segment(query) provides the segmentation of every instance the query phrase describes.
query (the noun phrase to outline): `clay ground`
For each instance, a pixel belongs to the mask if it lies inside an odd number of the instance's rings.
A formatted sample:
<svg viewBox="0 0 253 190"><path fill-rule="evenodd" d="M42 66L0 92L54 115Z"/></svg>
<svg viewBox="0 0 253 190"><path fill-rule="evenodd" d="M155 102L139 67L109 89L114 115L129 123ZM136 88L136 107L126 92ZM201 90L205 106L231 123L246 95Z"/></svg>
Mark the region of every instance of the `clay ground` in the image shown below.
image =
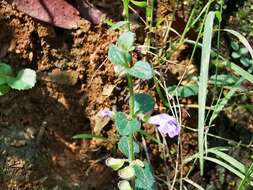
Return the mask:
<svg viewBox="0 0 253 190"><path fill-rule="evenodd" d="M115 130L110 124L104 128L102 134L111 140L105 143L97 140L74 140L73 136L80 133L90 133L94 131L96 113L102 108L116 105L120 108L125 109L126 81L116 79L111 63L107 59L107 53L109 45L117 40L118 32L109 32L106 24L94 25L87 22L80 28L76 30L66 30L54 27L36 20L20 12L4 1L0 1L0 61L11 64L17 71L21 68L28 67L36 70L38 76L36 85L33 89L26 91L11 91L6 95L0 97L0 153L0 189L60 189L103 190L116 189L117 178L115 173L104 164L106 158L112 155L118 154L115 149L116 135ZM187 130L182 135L183 156L191 155L197 148L196 133ZM159 151L157 145L150 143L150 152L153 156L152 160L157 169L155 174L163 176L163 162L159 156ZM121 7L120 2L114 1L108 11L115 20L120 20ZM196 119L194 115L197 110L185 110L185 112L192 113L191 120L185 113L185 123L194 128ZM178 59L180 64L187 64L186 56L179 53L173 59ZM175 155L174 154L167 161L172 172L174 167ZM159 4L160 13L166 14L166 6ZM176 141L169 140L170 147L177 147ZM171 73L170 80L176 83L177 79ZM194 179L201 181L197 170ZM154 132L154 128L148 127L149 132ZM185 166L185 173L189 170L189 166ZM210 173L213 178L218 175ZM186 100L190 103L196 100ZM113 6L117 7L116 12ZM140 40L144 36L139 36Z"/></svg>

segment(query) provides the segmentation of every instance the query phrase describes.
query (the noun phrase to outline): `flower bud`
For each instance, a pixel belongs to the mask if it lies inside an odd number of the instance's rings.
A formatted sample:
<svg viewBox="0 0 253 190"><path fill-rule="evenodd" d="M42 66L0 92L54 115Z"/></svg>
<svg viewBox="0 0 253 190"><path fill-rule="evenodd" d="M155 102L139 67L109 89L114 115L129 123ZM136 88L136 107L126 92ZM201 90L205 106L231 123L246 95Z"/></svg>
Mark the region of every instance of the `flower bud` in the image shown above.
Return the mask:
<svg viewBox="0 0 253 190"><path fill-rule="evenodd" d="M119 190L132 190L132 189L129 182L126 180L121 180L123 181L119 181L118 186Z"/></svg>
<svg viewBox="0 0 253 190"><path fill-rule="evenodd" d="M128 180L134 177L135 175L134 168L132 166L128 166L126 167L125 167L122 169L118 171L118 174L120 178Z"/></svg>
<svg viewBox="0 0 253 190"><path fill-rule="evenodd" d="M125 162L125 159L116 159L111 157L106 160L106 164L107 166L112 168L112 169L116 171L122 167Z"/></svg>

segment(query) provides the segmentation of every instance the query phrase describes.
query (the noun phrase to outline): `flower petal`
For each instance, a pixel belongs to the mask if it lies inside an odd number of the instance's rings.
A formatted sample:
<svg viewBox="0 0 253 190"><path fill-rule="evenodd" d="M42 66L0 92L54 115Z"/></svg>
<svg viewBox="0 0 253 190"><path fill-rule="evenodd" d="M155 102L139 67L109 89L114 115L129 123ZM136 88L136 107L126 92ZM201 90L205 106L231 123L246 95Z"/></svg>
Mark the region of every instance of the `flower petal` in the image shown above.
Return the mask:
<svg viewBox="0 0 253 190"><path fill-rule="evenodd" d="M179 135L180 131L180 127L178 127L175 125L172 125L168 126L168 133L167 133L170 138L174 138L174 137Z"/></svg>
<svg viewBox="0 0 253 190"><path fill-rule="evenodd" d="M109 108L104 108L104 109L100 111L99 115L103 117L112 117L113 113Z"/></svg>
<svg viewBox="0 0 253 190"><path fill-rule="evenodd" d="M161 125L165 123L166 123L171 120L171 117L173 118L173 117L169 115L164 113L163 113L161 114L160 114L153 116L149 118L148 123L157 125Z"/></svg>

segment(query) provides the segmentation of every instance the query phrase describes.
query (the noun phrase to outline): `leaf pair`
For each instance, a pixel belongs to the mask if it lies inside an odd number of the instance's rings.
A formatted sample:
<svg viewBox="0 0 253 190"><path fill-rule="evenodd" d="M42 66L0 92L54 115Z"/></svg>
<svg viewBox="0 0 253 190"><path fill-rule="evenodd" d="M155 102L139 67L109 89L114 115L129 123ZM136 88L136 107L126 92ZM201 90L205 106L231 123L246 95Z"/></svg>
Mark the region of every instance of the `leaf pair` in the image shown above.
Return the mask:
<svg viewBox="0 0 253 190"><path fill-rule="evenodd" d="M28 69L24 69L19 71L16 77L13 76L12 67L11 69L10 65L4 63L0 63L0 96L5 94L6 93L10 90L10 88L18 90L25 90L30 89L35 86L36 80L36 74L34 70Z"/></svg>
<svg viewBox="0 0 253 190"><path fill-rule="evenodd" d="M112 45L109 49L108 55L109 59L115 66L120 73L128 74L137 78L148 80L152 78L153 76L153 72L152 68L150 64L144 61L139 61L134 64L130 69L131 56L129 52L133 50L134 48L133 44L135 39L135 37L134 33L130 32L124 32L119 38L116 45Z"/></svg>

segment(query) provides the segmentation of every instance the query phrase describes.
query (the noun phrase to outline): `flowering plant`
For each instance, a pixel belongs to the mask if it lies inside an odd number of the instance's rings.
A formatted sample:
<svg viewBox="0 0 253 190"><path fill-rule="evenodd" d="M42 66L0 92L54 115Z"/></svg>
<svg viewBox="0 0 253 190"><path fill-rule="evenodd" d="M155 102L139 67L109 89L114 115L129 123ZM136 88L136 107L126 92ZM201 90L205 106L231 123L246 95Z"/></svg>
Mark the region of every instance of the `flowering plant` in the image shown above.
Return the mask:
<svg viewBox="0 0 253 190"><path fill-rule="evenodd" d="M114 122L120 138L118 144L118 148L127 159L117 158L108 158L106 161L106 165L117 171L119 176L122 180L118 184L119 189L122 190L141 189L150 190L156 189L155 182L150 164L148 162L135 159L140 150L139 144L135 141L135 137L141 129L141 123L146 122L151 124L158 125L158 130L162 136L168 135L171 139L180 133L180 127L175 117L169 115L165 113L152 116L147 119L148 115L153 111L155 103L154 99L150 95L143 93L134 93L133 82L133 77L145 80L153 79L153 69L149 63L141 60L132 65L132 58L130 53L134 48L135 35L131 32L126 32L121 35L117 41L117 43L110 46L108 56L114 66L116 74L120 76L126 76L128 82L129 96L129 103L130 113L128 114L121 112L112 112L108 107L100 111L100 115L103 117L110 117Z"/></svg>

